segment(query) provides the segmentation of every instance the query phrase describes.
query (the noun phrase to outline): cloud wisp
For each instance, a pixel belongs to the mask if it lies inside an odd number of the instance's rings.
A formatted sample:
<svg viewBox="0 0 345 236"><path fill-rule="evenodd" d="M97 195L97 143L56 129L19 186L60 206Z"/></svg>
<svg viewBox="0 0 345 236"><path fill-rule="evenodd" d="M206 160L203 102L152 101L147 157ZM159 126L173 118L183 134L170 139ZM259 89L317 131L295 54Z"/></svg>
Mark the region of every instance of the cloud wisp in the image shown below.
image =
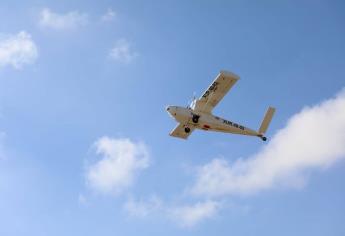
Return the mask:
<svg viewBox="0 0 345 236"><path fill-rule="evenodd" d="M16 69L22 68L25 64L31 64L35 62L38 56L38 50L36 45L34 41L32 40L31 35L24 31L20 31L18 34L12 35L7 35L0 38L0 67L11 66Z"/></svg>
<svg viewBox="0 0 345 236"><path fill-rule="evenodd" d="M199 202L194 203L196 204L178 206L168 209L168 213L170 218L175 221L178 225L184 228L188 228L193 227L198 224L207 219L213 218L217 213L219 209L220 205L220 203L216 201L215 201L207 200L209 201Z"/></svg>
<svg viewBox="0 0 345 236"><path fill-rule="evenodd" d="M113 21L116 16L116 13L110 8L108 8L106 12L105 11L104 15L101 16L101 21L104 22L109 22Z"/></svg>
<svg viewBox="0 0 345 236"><path fill-rule="evenodd" d="M345 158L345 90L342 90L336 97L325 101L317 105L310 107L306 107L300 112L291 117L286 126L277 132L269 143L261 151L246 159L240 159L233 163L229 163L226 159L214 159L198 169L197 176L195 183L190 190L194 195L213 197L228 195L242 195L253 194L263 190L279 186L303 186L306 180L305 176L305 172L309 170L320 169L326 168L338 161Z"/></svg>
<svg viewBox="0 0 345 236"><path fill-rule="evenodd" d="M116 41L114 46L110 51L109 55L113 60L121 63L128 64L134 60L138 55L138 53L134 51L133 50L131 44L125 39L120 39Z"/></svg>
<svg viewBox="0 0 345 236"><path fill-rule="evenodd" d="M68 30L77 28L86 25L88 21L88 15L85 13L81 13L77 11L71 11L64 14L60 14L54 12L48 8L43 8L45 9L42 9L39 15L39 25L43 28L48 28L56 30Z"/></svg>
<svg viewBox="0 0 345 236"><path fill-rule="evenodd" d="M162 201L159 197L155 196L151 196L148 200L135 200L131 197L124 205L124 209L131 217L144 218L151 217L154 215L159 215L159 217L163 217L175 223L179 226L183 228L190 228L194 227L198 224L217 215L219 209L221 205L218 201L213 201L209 200L205 201L199 201L195 203L191 204L168 204Z"/></svg>
<svg viewBox="0 0 345 236"><path fill-rule="evenodd" d="M156 213L160 213L164 208L164 204L162 200L157 196L153 195L149 199L145 200L141 199L140 200L136 200L132 198L128 199L126 203L124 205L124 209L128 214L129 216L134 217L140 218L144 218Z"/></svg>
<svg viewBox="0 0 345 236"><path fill-rule="evenodd" d="M97 155L100 155L100 160L92 164L87 167L86 176L87 185L97 192L104 194L118 194L132 185L135 178L140 171L147 168L149 165L150 158L148 149L144 143L134 142L129 139L116 139L107 137L103 137L94 143Z"/></svg>

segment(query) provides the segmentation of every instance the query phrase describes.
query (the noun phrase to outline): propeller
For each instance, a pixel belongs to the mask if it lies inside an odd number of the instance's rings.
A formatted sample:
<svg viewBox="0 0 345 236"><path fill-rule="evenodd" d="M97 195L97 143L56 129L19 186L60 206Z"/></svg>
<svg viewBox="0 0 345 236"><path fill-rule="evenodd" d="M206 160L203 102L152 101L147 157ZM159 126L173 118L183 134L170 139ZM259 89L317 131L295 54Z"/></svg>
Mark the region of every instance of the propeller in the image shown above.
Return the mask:
<svg viewBox="0 0 345 236"><path fill-rule="evenodd" d="M192 108L192 106L193 106L196 99L196 93L194 90L193 95L193 96L190 102L189 101L189 106L188 107Z"/></svg>

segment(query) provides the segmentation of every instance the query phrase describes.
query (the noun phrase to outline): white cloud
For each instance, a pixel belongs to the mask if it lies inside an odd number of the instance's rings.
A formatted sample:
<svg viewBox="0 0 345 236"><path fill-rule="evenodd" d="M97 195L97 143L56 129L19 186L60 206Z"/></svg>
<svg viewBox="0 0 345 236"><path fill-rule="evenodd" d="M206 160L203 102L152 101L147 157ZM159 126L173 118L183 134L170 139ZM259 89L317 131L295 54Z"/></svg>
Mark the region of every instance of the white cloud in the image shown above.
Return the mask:
<svg viewBox="0 0 345 236"><path fill-rule="evenodd" d="M135 200L131 198L126 202L124 206L124 210L131 216L135 217L144 218L148 216L153 214L153 213L162 211L164 207L162 201L159 197L155 196L151 196L148 200Z"/></svg>
<svg viewBox="0 0 345 236"><path fill-rule="evenodd" d="M131 46L129 42L125 39L120 39L116 41L114 46L111 50L109 56L116 61L127 64L133 61L138 55L138 53L137 53L131 49Z"/></svg>
<svg viewBox="0 0 345 236"><path fill-rule="evenodd" d="M197 203L193 205L189 205L179 206L172 208L170 208L168 212L169 216L181 226L184 227L192 227L206 219L207 219L211 218L215 216L221 204L215 201L212 201L208 200L210 201L201 202L197 202Z"/></svg>
<svg viewBox="0 0 345 236"><path fill-rule="evenodd" d="M217 196L229 194L249 194L274 187L278 185L285 185L300 186L304 184L305 180L305 174L307 170L327 168L341 159L345 159L345 89L334 98L325 101L312 107L307 107L289 119L286 127L280 130L264 148L256 154L246 159L241 159L231 164L227 161L223 159L215 159L200 168L197 175L197 180L191 191L196 195Z"/></svg>
<svg viewBox="0 0 345 236"><path fill-rule="evenodd" d="M117 194L121 192L132 184L135 177L139 172L149 166L149 159L150 159L147 147L144 143L137 143L127 139L116 139L107 137L103 137L95 142L96 152L97 154L101 155L101 159L87 168L86 177L87 183L92 189L105 194Z"/></svg>
<svg viewBox="0 0 345 236"><path fill-rule="evenodd" d="M38 56L38 52L37 47L35 43L32 39L30 34L26 33L24 30L15 35L8 35L0 38L0 67L8 66L12 66L16 69L20 69L23 65L28 64L32 64L36 60Z"/></svg>
<svg viewBox="0 0 345 236"><path fill-rule="evenodd" d="M113 20L116 15L116 13L110 8L109 7L104 15L102 15L101 20L104 22L109 22Z"/></svg>
<svg viewBox="0 0 345 236"><path fill-rule="evenodd" d="M41 10L39 17L39 24L41 27L54 29L57 30L74 29L87 24L88 20L88 18L87 14L78 12L79 11L72 11L65 14L59 14L54 12L48 8L45 8Z"/></svg>

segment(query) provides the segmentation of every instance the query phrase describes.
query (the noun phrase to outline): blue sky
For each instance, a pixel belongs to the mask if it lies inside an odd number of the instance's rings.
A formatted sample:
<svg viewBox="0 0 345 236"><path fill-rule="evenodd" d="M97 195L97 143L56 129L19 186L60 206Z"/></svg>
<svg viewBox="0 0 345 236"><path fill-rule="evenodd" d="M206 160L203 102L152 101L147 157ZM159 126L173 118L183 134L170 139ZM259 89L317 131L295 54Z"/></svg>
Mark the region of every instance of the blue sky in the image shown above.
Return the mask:
<svg viewBox="0 0 345 236"><path fill-rule="evenodd" d="M345 94L343 90L345 74L345 4L340 1L211 1L44 1L2 1L0 10L0 235L211 235L344 235L345 199L344 179L345 137ZM268 132L269 140L266 144L255 138L197 131L186 141L173 138L167 134L177 125L164 110L166 105L188 105L194 93L199 97L220 70L229 70L242 77L214 111L218 115L256 129L269 105L278 108Z"/></svg>

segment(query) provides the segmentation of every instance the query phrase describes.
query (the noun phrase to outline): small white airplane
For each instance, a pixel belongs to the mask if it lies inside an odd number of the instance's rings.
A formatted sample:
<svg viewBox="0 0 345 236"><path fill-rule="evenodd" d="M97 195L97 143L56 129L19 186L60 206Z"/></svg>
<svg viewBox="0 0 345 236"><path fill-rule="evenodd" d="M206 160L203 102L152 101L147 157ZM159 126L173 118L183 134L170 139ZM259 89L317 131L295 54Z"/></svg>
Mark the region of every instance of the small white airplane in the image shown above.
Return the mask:
<svg viewBox="0 0 345 236"><path fill-rule="evenodd" d="M275 108L269 107L258 131L246 127L238 123L233 122L213 115L212 112L213 109L239 79L239 76L227 71L221 71L219 74L210 86L199 99L194 99L191 104L191 105L186 108L177 106L167 106L166 110L179 124L170 132L170 136L185 139L187 139L192 132L196 129L237 134L253 136L259 137L264 141L268 140L264 135L267 130L275 111Z"/></svg>

